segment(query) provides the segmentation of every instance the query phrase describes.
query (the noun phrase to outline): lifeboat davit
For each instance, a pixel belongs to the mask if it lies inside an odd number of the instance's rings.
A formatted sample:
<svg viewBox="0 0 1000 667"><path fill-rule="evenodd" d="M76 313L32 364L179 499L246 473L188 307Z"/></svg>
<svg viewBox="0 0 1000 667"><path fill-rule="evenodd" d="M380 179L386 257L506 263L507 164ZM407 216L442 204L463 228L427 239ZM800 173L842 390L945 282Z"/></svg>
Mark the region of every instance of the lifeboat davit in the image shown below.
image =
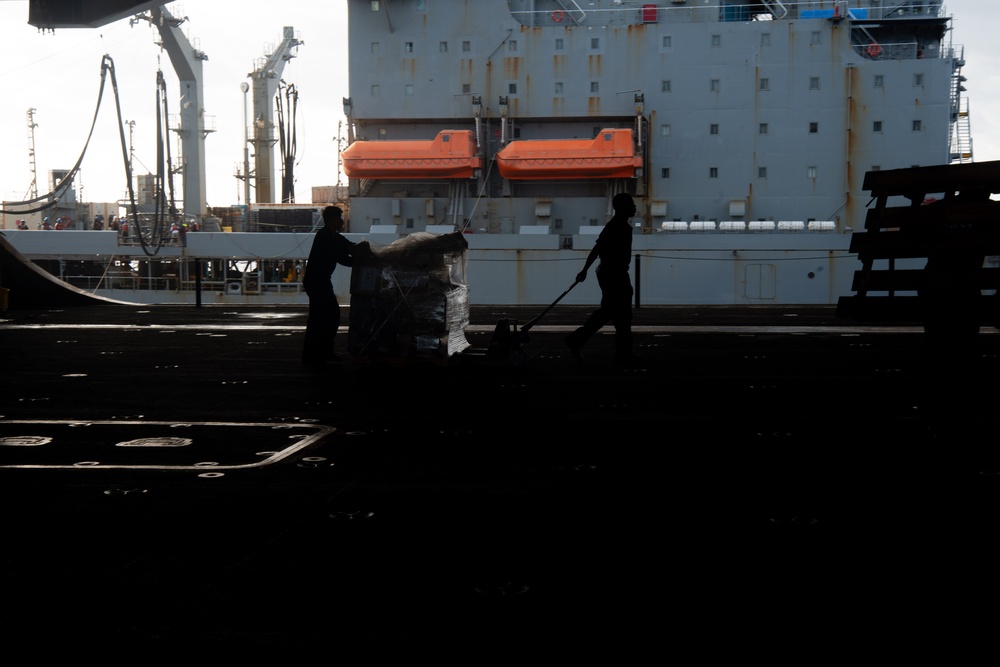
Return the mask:
<svg viewBox="0 0 1000 667"><path fill-rule="evenodd" d="M477 169L481 168L481 159L477 154L473 131L469 130L443 130L432 140L410 140L356 141L342 152L341 157L346 175L351 178L390 179L439 178L473 178Z"/></svg>
<svg viewBox="0 0 1000 667"><path fill-rule="evenodd" d="M593 139L569 139L515 140L503 148L496 156L499 172L505 179L582 179L605 178L635 178L637 169L641 169L643 162L641 155L636 155L632 129L604 129Z"/></svg>

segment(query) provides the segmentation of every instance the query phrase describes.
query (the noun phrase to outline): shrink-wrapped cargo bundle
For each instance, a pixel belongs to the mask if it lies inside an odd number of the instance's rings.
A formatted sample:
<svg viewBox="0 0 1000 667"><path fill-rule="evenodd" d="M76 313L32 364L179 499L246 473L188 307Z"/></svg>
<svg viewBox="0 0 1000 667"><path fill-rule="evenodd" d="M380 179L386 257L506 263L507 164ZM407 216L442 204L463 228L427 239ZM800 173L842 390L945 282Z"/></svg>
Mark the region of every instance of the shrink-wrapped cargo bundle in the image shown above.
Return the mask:
<svg viewBox="0 0 1000 667"><path fill-rule="evenodd" d="M362 242L355 247L351 279L350 318L348 349L355 356L374 356L447 358L470 347L464 333L469 321L469 288L465 281L468 243L460 232L438 235L425 232L415 232L386 245Z"/></svg>

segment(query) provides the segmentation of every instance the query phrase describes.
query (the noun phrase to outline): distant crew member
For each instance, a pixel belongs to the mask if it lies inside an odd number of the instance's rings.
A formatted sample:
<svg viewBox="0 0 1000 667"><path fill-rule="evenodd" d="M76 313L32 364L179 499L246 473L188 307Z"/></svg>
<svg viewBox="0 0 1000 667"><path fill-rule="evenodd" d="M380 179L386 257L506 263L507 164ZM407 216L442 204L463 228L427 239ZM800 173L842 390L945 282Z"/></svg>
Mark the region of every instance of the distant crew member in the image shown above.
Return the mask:
<svg viewBox="0 0 1000 667"><path fill-rule="evenodd" d="M324 226L316 232L305 269L302 283L309 299L309 308L302 357L303 364L316 367L324 366L327 361L338 361L339 357L334 350L334 343L341 319L340 308L332 283L332 276L337 264L352 267L354 244L341 234L344 224L341 208L328 205L323 211Z"/></svg>
<svg viewBox="0 0 1000 667"><path fill-rule="evenodd" d="M49 217L44 217L41 227L42 230L52 230L53 228Z"/></svg>

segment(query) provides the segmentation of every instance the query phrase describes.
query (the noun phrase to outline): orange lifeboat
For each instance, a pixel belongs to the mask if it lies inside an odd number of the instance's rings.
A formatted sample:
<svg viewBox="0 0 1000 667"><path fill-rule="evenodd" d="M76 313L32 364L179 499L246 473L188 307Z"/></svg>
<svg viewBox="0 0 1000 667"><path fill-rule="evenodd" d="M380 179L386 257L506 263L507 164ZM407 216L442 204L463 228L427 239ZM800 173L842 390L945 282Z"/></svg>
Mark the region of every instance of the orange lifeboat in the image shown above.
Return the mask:
<svg viewBox="0 0 1000 667"><path fill-rule="evenodd" d="M481 158L477 155L473 132L469 130L443 130L432 140L355 141L341 153L345 174L351 178L392 179L435 178L472 178L481 166Z"/></svg>
<svg viewBox="0 0 1000 667"><path fill-rule="evenodd" d="M632 129L603 129L594 140L585 139L514 140L496 155L499 172L505 178L513 180L524 179L582 179L605 178L634 178L643 164L642 157L635 152Z"/></svg>

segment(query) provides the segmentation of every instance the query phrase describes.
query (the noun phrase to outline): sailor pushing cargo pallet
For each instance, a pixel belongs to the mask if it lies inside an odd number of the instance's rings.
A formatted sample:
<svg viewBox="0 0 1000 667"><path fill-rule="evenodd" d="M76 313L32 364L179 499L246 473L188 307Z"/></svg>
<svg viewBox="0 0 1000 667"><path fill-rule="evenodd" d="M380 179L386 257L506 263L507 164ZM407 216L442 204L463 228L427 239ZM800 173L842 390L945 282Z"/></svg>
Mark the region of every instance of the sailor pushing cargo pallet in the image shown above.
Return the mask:
<svg viewBox="0 0 1000 667"><path fill-rule="evenodd" d="M498 322L490 348L494 356L503 353L511 355L514 360L521 356L520 345L527 342L527 332L577 284L585 280L590 267L599 260L596 274L602 293L600 305L581 326L565 337L564 341L572 356L583 363L582 348L592 335L608 323L613 323L615 330L615 363L629 367L641 365L642 359L634 354L631 328L633 289L629 273L632 249L632 232L631 219L637 211L632 195L623 192L615 195L612 200L614 214L599 235L574 283L540 314L517 331L516 324L504 319Z"/></svg>

